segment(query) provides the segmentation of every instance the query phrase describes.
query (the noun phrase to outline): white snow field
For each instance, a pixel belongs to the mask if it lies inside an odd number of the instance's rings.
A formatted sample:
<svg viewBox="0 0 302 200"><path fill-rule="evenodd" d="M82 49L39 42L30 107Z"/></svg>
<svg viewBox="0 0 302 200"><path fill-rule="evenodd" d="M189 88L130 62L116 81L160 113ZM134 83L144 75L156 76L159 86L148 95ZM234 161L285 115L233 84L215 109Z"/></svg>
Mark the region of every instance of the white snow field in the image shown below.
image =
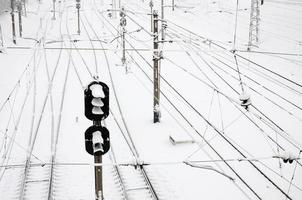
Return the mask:
<svg viewBox="0 0 302 200"><path fill-rule="evenodd" d="M111 150L102 157L104 200L178 200L265 199L269 200L302 199L302 42L302 3L298 0L264 0L264 4L260 5L259 42L248 51L251 1L235 0L164 0L164 21L159 20L159 49L162 53L160 72L160 123L153 123L153 33L151 29L151 9L149 0L121 0L117 1L93 0L81 1L79 35L76 1L66 0L60 1L28 0L25 5L26 9L22 15L22 37L20 37L18 14L15 9L16 44L13 43L10 9L0 15L0 200L26 199L31 200L95 200L94 158L86 152L84 132L93 123L84 116L84 89L95 78L107 84L110 90L110 112L104 123L110 132ZM123 51L119 11L124 6L127 23L125 27L125 64L121 60ZM157 10L161 19L161 0L153 0L153 10ZM241 106L242 93L249 97L250 105ZM176 7L172 11L173 1ZM162 30L165 36L162 41Z"/></svg>

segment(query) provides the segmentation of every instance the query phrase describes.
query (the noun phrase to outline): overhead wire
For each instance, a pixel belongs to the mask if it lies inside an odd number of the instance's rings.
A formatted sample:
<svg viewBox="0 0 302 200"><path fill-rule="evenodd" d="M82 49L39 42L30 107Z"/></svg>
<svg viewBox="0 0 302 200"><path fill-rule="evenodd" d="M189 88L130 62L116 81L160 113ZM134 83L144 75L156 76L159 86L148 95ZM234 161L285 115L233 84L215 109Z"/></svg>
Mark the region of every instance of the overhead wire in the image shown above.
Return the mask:
<svg viewBox="0 0 302 200"><path fill-rule="evenodd" d="M238 186L236 183L234 184ZM139 66L136 62L135 63ZM173 103L172 105L174 106ZM131 55L130 56L131 58ZM144 71L144 73L145 73L145 72ZM171 103L171 102L170 101L170 103Z"/></svg>
<svg viewBox="0 0 302 200"><path fill-rule="evenodd" d="M98 65L96 53L94 49L94 45L90 36L87 31L87 29L84 23L82 18L80 18L81 23L84 28L84 29L87 34L88 39L89 37L89 41L91 45L93 50L92 50L94 55L95 69L95 76L100 77L99 71L98 69Z"/></svg>
<svg viewBox="0 0 302 200"><path fill-rule="evenodd" d="M33 149L35 145L39 129L43 116L48 98L52 99L52 95L51 93L53 82L59 63L61 57L62 49L59 53L52 76L50 77L48 65L45 52L44 53L45 64L47 77L48 79L48 85L47 92L46 92L40 115L37 120L38 120L35 131L32 127L28 143L28 147L25 164L24 171L22 175L22 179L20 191L19 196L21 198L23 198L25 194L25 189L26 183L27 177L28 179L29 166L33 152ZM52 120L51 125L51 136L53 136L54 128L54 122L53 101L49 103L51 103L51 116ZM34 80L34 97L33 102L35 105L36 98L36 80ZM45 29L43 33L43 38L44 38L48 30L48 21L47 21ZM34 125L35 115L35 113L32 119L32 125ZM34 78L36 78L36 70L34 70ZM34 104L33 107L33 112L35 112L35 106ZM51 142L53 142L53 140L51 137ZM39 43L40 46L43 43ZM61 37L62 39L62 35L61 33Z"/></svg>
<svg viewBox="0 0 302 200"><path fill-rule="evenodd" d="M116 89L114 84L112 75L107 56L107 54L103 51L104 53L106 64L108 71L111 83L112 89L113 87L113 91L118 108L120 116L121 114L123 124L126 130L128 137L128 138L130 141L131 146L131 150L134 152L135 158L138 158L139 156L138 152L135 146L132 138L129 133L129 129L127 124L124 118L124 115L121 108L120 103L118 99ZM86 19L87 23L91 25L88 20L86 16L87 15L84 15L85 19ZM97 38L97 36L96 31L91 28L91 29ZM103 45L101 41L100 44L102 47L103 49ZM88 35L88 32L87 33Z"/></svg>
<svg viewBox="0 0 302 200"><path fill-rule="evenodd" d="M216 74L221 78L223 78L219 75L218 74L218 73L214 73ZM239 94L234 88L233 90L238 94ZM260 129L263 134L265 132L261 129ZM268 137L273 141L274 141L270 136ZM232 88L233 88L231 85L227 84L229 86ZM213 70L213 68L211 68L208 64L208 66ZM258 110L260 109L255 108ZM255 105L252 106L255 107ZM295 146L298 148L296 145ZM226 82L225 80L224 82ZM259 127L258 125L257 127ZM197 53L198 55L198 52ZM254 122L254 124L255 124L255 123Z"/></svg>
<svg viewBox="0 0 302 200"><path fill-rule="evenodd" d="M302 85L274 71L264 66L249 59L237 53L236 55L240 58L249 62L255 66L256 66L264 70L277 76L282 79L286 80L288 82L293 83L291 84L295 85L299 87L302 87ZM204 37L189 30L176 24L170 20L168 20L168 22L175 26L188 32L192 34L205 40L207 40L208 39ZM226 48L212 41L211 44L212 44L217 47L218 47L223 50L226 50L226 53L229 52Z"/></svg>
<svg viewBox="0 0 302 200"><path fill-rule="evenodd" d="M116 102L118 106L119 112L122 118L123 124L125 128L129 138L132 145L132 149L135 153L136 162L138 162L139 156L139 154L133 141L132 137L130 133L120 106L119 100L117 97L116 89L115 89L114 85L113 78L109 64L109 63L106 52L104 51L103 51L105 58L110 78L111 83L113 88L114 93ZM142 173L147 185L148 185L149 188L153 198L158 199L159 199L154 187L149 178L145 168L142 166L140 169L141 173ZM95 31L88 20L87 19L86 15L84 15L86 19L88 24L90 24L91 28L91 29L97 38L99 38L98 37ZM94 9L96 16L100 17L99 16L98 12ZM100 41L100 45L102 46L103 49L103 45ZM101 16L103 17L102 14ZM95 4L95 1L94 2Z"/></svg>
<svg viewBox="0 0 302 200"><path fill-rule="evenodd" d="M284 83L282 83L279 81L277 82L300 94L302 94L302 93L293 88L288 86L289 85L284 85ZM217 46L223 50L224 50L225 55L227 55L227 53L232 53L232 57L233 55L234 54L225 48L221 46ZM173 31L175 35L175 32L179 34L183 35L183 37L188 37L180 33L176 29L169 27L167 28L173 30ZM217 43L216 43L211 40L210 39L209 44L210 49L213 49L212 46L212 44L217 45ZM191 42L192 45L196 46L196 48L201 49L200 45L199 45L196 43ZM277 80L271 77L268 77L271 79L275 81L277 81ZM250 71L251 69L251 65L249 68L245 68ZM209 48L208 51L209 53L212 52L214 53L213 50L209 51ZM202 52L207 52L205 51L204 51ZM238 54L237 52L236 56ZM222 57L221 54L220 57ZM207 41L206 39L205 41ZM204 41L203 43L205 43ZM217 53L216 55L218 55ZM266 76L268 76L267 74ZM191 32L190 33L191 35Z"/></svg>
<svg viewBox="0 0 302 200"><path fill-rule="evenodd" d="M257 108L253 105L252 105L259 113L260 111L262 115L266 118L274 125L279 129L282 131L285 131L273 121L269 118L262 112ZM236 90L225 81L224 81L227 85L231 87L237 94L239 94ZM215 73L217 75L221 78L222 78L219 74ZM289 143L294 144L292 142ZM299 147L298 148L295 144L294 147L295 145L298 149ZM270 128L272 128L271 125ZM210 68L213 70L211 67ZM209 66L208 64L207 66ZM198 55L198 52L197 53Z"/></svg>
<svg viewBox="0 0 302 200"><path fill-rule="evenodd" d="M281 85L295 92L300 95L302 95L302 93L280 81L268 75L261 72L263 74L260 74L260 71L255 69L251 66L247 67L245 67L245 69L252 72L252 70L256 70L253 73L257 74L259 76L264 77L262 78L267 77L264 79L271 79L269 80L279 85ZM213 41L208 41L206 40L201 43L202 44L203 43L208 44L209 48L208 47L206 52L205 50L202 52L206 53L210 53L211 52L222 58L228 60L230 63L231 61L231 60L221 55L214 52L212 46ZM200 50L201 50L201 47L198 43L194 42L191 41L191 38L189 38L190 43ZM178 31L173 28L169 27L168 28L172 30L173 30L174 33L178 33L178 35L182 35L182 37L186 38L188 37L184 35ZM223 50L221 50L223 53L224 50L225 55L229 52L228 51L227 49ZM241 67L244 67L242 61L239 61L239 63L242 63ZM233 58L232 59L232 64L233 62ZM233 56L233 52L232 55ZM213 55L212 56L213 58Z"/></svg>
<svg viewBox="0 0 302 200"><path fill-rule="evenodd" d="M255 191L248 185L234 169L226 162L225 163L236 175L249 189L252 193L255 193L253 194L259 198L257 199L261 199ZM179 113L193 129L194 130L199 134L200 134L194 127L183 115L172 103L171 105L177 110L178 110ZM223 159L219 153L215 150L215 147L214 149L210 143L209 145L216 154ZM166 97L166 98L171 104L171 101ZM138 55L142 56L139 53L140 52L136 52L139 54ZM146 63L149 65L151 65L148 62ZM137 66L142 70L139 65ZM165 96L162 92L160 92L164 95L162 96ZM131 44L128 45L132 46ZM201 137L203 136L201 135L200 135ZM126 41L128 42L127 39ZM142 58L144 59L143 56ZM147 74L146 75L148 78ZM151 80L150 78L149 80Z"/></svg>
<svg viewBox="0 0 302 200"><path fill-rule="evenodd" d="M21 119L26 103L29 96L32 84L32 81L29 80L29 83L26 94L23 101L20 112L19 111L19 116L15 124L14 130L11 137L10 136L11 140L9 146L10 147L6 150L4 159L1 160L1 163L5 162L5 158L7 163L9 162L10 155L12 151L13 147L13 144L17 144L15 140L16 135L18 130L19 122L20 124ZM17 84L20 84L20 82L26 71L28 71L30 64L35 58L37 48L34 48L34 50L32 56L31 56L29 64L28 63L25 69L22 73L18 81L17 80ZM39 32L41 31L41 27L40 26L36 34L37 39L39 36ZM1 180L5 172L5 170L3 170L1 174L0 180ZM41 19L44 19L46 15L46 14L44 14ZM25 150L27 154L28 152L29 151L24 149L26 148L22 148L22 150ZM38 43L35 43L35 47L37 47ZM15 86L11 92L11 93L15 90ZM37 159L41 161L42 160L38 159L36 156L32 156L35 157ZM23 146L19 145L17 146L21 147ZM7 158L6 155L9 154L9 155ZM39 60L40 62L40 57ZM35 66L35 63L34 64ZM10 95L9 96L10 98Z"/></svg>
<svg viewBox="0 0 302 200"><path fill-rule="evenodd" d="M282 193L286 196L288 196L280 187L265 174L257 167L252 162L251 164L252 166L270 182ZM211 123L209 122L189 103L174 89L175 93L177 93L183 100L187 102L190 107L198 113L199 113L199 114L207 123ZM173 89L173 88L170 84L166 82L164 78L161 76L162 79ZM233 146L227 139L225 140L229 142L228 143L232 146L239 152L237 148ZM211 126L215 129L213 130L220 132L213 126ZM240 153L240 154L244 156L244 154ZM224 138L222 134L220 135Z"/></svg>

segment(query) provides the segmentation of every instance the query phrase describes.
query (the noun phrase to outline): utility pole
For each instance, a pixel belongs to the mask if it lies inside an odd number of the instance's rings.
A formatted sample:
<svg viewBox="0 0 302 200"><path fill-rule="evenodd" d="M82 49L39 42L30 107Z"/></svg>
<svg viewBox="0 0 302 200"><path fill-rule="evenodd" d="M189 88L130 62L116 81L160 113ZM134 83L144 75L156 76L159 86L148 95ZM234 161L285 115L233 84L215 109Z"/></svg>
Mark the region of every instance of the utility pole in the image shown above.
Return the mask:
<svg viewBox="0 0 302 200"><path fill-rule="evenodd" d="M16 34L15 25L14 10L14 4L15 4L14 0L11 0L11 11L12 25L12 29L13 39L13 43L16 44Z"/></svg>
<svg viewBox="0 0 302 200"><path fill-rule="evenodd" d="M150 13L151 17L151 32L153 32L153 7L154 5L152 0L150 0L149 4L151 11Z"/></svg>
<svg viewBox="0 0 302 200"><path fill-rule="evenodd" d="M163 30L165 30L164 15L164 0L161 0L161 27L162 31L161 29L162 34L161 32L162 37L161 38L163 42L165 39L165 31Z"/></svg>
<svg viewBox="0 0 302 200"><path fill-rule="evenodd" d="M174 11L175 7L175 0L172 0L172 11Z"/></svg>
<svg viewBox="0 0 302 200"><path fill-rule="evenodd" d="M125 47L125 34L126 32L125 27L127 23L125 16L126 16L125 13L124 7L122 7L120 13L120 17L121 17L120 21L120 25L122 28L122 49L123 47L122 60L121 58L122 62L123 66L124 66L126 62ZM126 66L126 73L128 73L128 70Z"/></svg>
<svg viewBox="0 0 302 200"><path fill-rule="evenodd" d="M55 20L56 20L55 13L55 4L56 0L53 0L53 15L52 19Z"/></svg>
<svg viewBox="0 0 302 200"><path fill-rule="evenodd" d="M22 37L22 4L21 0L17 2L18 15L19 23L19 36Z"/></svg>
<svg viewBox="0 0 302 200"><path fill-rule="evenodd" d="M159 105L160 99L160 54L158 50L159 45L158 22L158 16L157 11L154 11L153 14L153 24L154 22L153 29L153 49L154 47L153 54L153 61L154 81L154 104L153 102L154 123L156 123L160 121L160 109Z"/></svg>
<svg viewBox="0 0 302 200"><path fill-rule="evenodd" d="M76 7L77 11L78 23L78 28L77 32L80 36L80 0L76 0Z"/></svg>
<svg viewBox="0 0 302 200"><path fill-rule="evenodd" d="M260 13L259 0L251 0L251 5L250 18L249 35L248 47L247 49L248 51L254 46L256 48L259 40L259 29Z"/></svg>

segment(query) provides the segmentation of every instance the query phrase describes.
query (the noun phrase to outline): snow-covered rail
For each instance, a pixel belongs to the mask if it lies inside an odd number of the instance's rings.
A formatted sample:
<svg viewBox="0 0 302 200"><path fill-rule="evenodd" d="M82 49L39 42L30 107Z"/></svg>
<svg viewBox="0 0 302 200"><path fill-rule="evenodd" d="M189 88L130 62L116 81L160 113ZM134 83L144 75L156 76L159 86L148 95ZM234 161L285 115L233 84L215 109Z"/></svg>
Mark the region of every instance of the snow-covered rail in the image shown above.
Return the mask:
<svg viewBox="0 0 302 200"><path fill-rule="evenodd" d="M159 199L151 183L150 179L147 174L145 169L141 166L135 166L137 167L129 166L120 166L114 165L114 176L120 187L122 191L123 199L127 200L129 199L133 200L140 199L152 200L157 200ZM110 159L114 162L116 162L115 156L113 151L111 151Z"/></svg>
<svg viewBox="0 0 302 200"><path fill-rule="evenodd" d="M58 68L62 53L61 49L56 60L56 64L54 70L52 74L50 74L48 65L47 64L47 56L44 51L45 60L48 82L48 87L47 92L44 98L42 110L37 120L37 124L36 129L32 129L29 140L28 149L21 182L20 187L19 199L52 199L52 190L54 186L53 181L55 177L55 164L58 139L59 134L60 130L61 115L63 107L64 97L66 85L67 76L65 76L64 86L59 115L57 129L55 133L54 126L54 118L52 118L52 133L50 142L49 146L51 146L50 153L48 154L49 159L43 161L51 164L44 164L38 165L34 164L32 154L35 146L37 142L37 138L40 128L42 118L47 104L48 98L50 98L52 116L54 116L53 102L51 88L52 90L52 84ZM43 38L45 38L47 33L48 27L48 20L46 23L45 30L43 30L43 35L41 38L37 38L37 42L43 40L39 45L45 44ZM60 25L60 36L63 37L62 29L61 28L63 20L64 19L60 18L59 27ZM36 103L34 99L33 114L35 116L35 112ZM34 125L35 118L33 117L32 122ZM36 77L36 70L34 70L35 75L33 76Z"/></svg>
<svg viewBox="0 0 302 200"><path fill-rule="evenodd" d="M130 166L114 166L115 177L117 178L120 185L123 191L123 199L142 199L149 200L147 199L159 200L158 196L152 184L150 179L144 166L139 164L134 167ZM102 42L98 36L95 29L90 23L84 11L83 15L86 22L82 21L84 30L91 41L91 37L87 27L84 25L87 24L88 25L94 36L100 44L102 48L104 48ZM120 103L116 93L114 84L106 52L104 50L103 52L106 59L107 67L114 92L115 99L118 105L120 115L124 115L123 114L120 107ZM123 124L126 128L130 141L127 142L131 144L129 147L131 152L138 162L138 153L132 140L128 129L125 120L123 120ZM114 153L115 152L111 151L111 158L113 162L116 162ZM124 119L124 117L121 118Z"/></svg>

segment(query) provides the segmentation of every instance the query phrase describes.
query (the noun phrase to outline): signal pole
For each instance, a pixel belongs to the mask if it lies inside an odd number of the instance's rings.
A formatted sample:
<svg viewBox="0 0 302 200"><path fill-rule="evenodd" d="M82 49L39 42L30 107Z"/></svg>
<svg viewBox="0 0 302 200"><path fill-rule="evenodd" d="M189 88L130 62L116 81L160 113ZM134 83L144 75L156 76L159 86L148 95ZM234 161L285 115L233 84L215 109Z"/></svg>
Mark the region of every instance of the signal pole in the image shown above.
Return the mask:
<svg viewBox="0 0 302 200"><path fill-rule="evenodd" d="M153 45L154 49L153 54L153 60L154 80L154 100L153 107L154 119L154 123L156 123L160 121L160 110L159 106L160 96L160 54L158 50L159 45L158 22L158 16L157 11L154 11L153 16L153 31L154 29L153 36L154 43Z"/></svg>
<svg viewBox="0 0 302 200"><path fill-rule="evenodd" d="M95 166L95 192L96 200L103 200L103 181L102 170L102 166ZM94 162L95 164L99 164L102 163L102 155L100 154L94 154ZM101 121L93 121L93 125L97 126L101 126Z"/></svg>
<svg viewBox="0 0 302 200"><path fill-rule="evenodd" d="M103 200L103 183L102 170L102 166L95 166L95 186L96 200ZM102 163L102 156L100 155L95 155L94 158L94 163L97 164Z"/></svg>
<svg viewBox="0 0 302 200"><path fill-rule="evenodd" d="M13 43L16 44L16 36L15 25L14 10L14 4L15 4L14 0L11 0L11 11L12 25L12 29L13 39Z"/></svg>

